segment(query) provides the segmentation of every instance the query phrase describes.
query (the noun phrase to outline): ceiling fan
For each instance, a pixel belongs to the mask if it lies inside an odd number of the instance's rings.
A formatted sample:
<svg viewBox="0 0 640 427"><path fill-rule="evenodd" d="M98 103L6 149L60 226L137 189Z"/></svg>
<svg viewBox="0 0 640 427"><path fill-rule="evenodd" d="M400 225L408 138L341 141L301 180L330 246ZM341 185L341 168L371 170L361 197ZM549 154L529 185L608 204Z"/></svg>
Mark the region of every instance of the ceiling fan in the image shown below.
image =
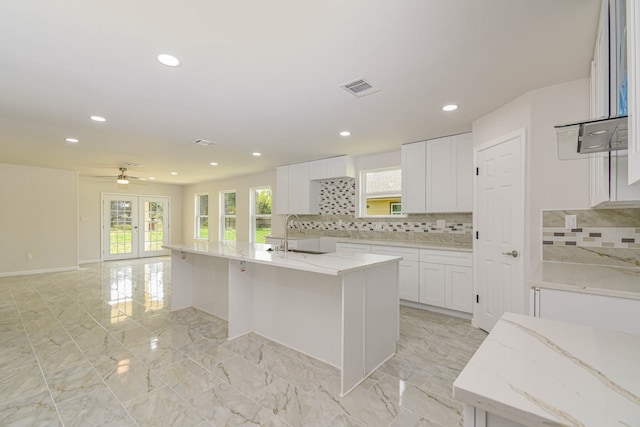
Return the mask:
<svg viewBox="0 0 640 427"><path fill-rule="evenodd" d="M96 176L96 178L116 178L117 185L118 184L129 184L129 180L141 180L145 181L147 179L145 178L137 177L133 176L129 176L127 173L127 168L123 167L119 167L119 173L118 175L106 176Z"/></svg>

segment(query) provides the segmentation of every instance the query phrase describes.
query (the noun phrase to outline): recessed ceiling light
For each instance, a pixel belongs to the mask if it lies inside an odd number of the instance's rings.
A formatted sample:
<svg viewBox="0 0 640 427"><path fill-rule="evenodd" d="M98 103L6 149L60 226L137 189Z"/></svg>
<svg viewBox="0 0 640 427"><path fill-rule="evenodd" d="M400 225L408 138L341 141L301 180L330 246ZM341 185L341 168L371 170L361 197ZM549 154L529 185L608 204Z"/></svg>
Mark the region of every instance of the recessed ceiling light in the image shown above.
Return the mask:
<svg viewBox="0 0 640 427"><path fill-rule="evenodd" d="M78 143L79 141L78 139L74 138L65 138L65 141L71 143Z"/></svg>
<svg viewBox="0 0 640 427"><path fill-rule="evenodd" d="M170 172L172 176L173 175L178 175L178 173L176 172Z"/></svg>
<svg viewBox="0 0 640 427"><path fill-rule="evenodd" d="M93 115L95 116L90 116L91 120L99 122L105 122L106 120L105 118L100 116L97 116Z"/></svg>
<svg viewBox="0 0 640 427"><path fill-rule="evenodd" d="M340 134L342 136L350 136L351 134L351 132L347 131L341 131Z"/></svg>
<svg viewBox="0 0 640 427"><path fill-rule="evenodd" d="M157 60L162 64L171 67L176 67L180 65L180 60L174 56L167 54L161 54L157 56Z"/></svg>
<svg viewBox="0 0 640 427"><path fill-rule="evenodd" d="M261 153L257 152L253 152L252 155L256 157L262 156L261 155Z"/></svg>
<svg viewBox="0 0 640 427"><path fill-rule="evenodd" d="M210 162L210 165L212 166L216 166L219 164L216 162Z"/></svg>
<svg viewBox="0 0 640 427"><path fill-rule="evenodd" d="M155 180L155 177L150 177L147 179L151 180Z"/></svg>
<svg viewBox="0 0 640 427"><path fill-rule="evenodd" d="M442 107L442 110L445 111L453 111L457 109L458 107L458 105L454 104L450 104Z"/></svg>

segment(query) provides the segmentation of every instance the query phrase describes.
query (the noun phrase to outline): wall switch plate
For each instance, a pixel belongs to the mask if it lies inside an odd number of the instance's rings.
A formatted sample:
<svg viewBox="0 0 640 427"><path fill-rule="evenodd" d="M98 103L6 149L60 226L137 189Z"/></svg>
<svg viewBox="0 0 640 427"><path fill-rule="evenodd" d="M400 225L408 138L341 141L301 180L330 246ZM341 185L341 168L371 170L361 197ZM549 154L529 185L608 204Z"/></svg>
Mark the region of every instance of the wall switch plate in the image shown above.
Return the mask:
<svg viewBox="0 0 640 427"><path fill-rule="evenodd" d="M374 225L374 229L377 231L382 231L383 229L383 224L381 223L375 223Z"/></svg>
<svg viewBox="0 0 640 427"><path fill-rule="evenodd" d="M446 221L444 220L437 220L436 223L436 227L441 229L446 227Z"/></svg>
<svg viewBox="0 0 640 427"><path fill-rule="evenodd" d="M575 215L565 215L565 228L569 229L573 229L577 228L577 216Z"/></svg>

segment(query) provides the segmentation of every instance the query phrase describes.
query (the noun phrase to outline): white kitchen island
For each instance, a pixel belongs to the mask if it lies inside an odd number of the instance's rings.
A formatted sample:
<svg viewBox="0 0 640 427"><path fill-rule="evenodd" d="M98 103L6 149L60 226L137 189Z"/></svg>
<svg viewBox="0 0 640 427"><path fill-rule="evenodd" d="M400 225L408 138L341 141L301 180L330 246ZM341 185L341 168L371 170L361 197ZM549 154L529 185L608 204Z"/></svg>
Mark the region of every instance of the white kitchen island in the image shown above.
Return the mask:
<svg viewBox="0 0 640 427"><path fill-rule="evenodd" d="M186 245L167 245L172 252L172 310L194 307L228 320L228 338L232 339L253 332L334 366L341 370L341 395L346 394L394 354L399 332L398 268L399 257L369 254L335 253L316 255L297 253L269 252L270 245L235 242L217 242Z"/></svg>

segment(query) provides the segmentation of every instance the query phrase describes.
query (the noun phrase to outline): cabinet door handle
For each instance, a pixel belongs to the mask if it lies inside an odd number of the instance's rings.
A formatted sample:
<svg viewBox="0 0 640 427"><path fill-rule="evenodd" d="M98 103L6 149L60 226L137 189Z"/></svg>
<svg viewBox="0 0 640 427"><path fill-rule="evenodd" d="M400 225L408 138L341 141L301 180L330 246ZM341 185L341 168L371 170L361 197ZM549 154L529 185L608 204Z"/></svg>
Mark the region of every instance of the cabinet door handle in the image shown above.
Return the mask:
<svg viewBox="0 0 640 427"><path fill-rule="evenodd" d="M514 250L513 250L510 252L501 253L504 255L511 256L515 258L517 258L519 255L518 251Z"/></svg>

